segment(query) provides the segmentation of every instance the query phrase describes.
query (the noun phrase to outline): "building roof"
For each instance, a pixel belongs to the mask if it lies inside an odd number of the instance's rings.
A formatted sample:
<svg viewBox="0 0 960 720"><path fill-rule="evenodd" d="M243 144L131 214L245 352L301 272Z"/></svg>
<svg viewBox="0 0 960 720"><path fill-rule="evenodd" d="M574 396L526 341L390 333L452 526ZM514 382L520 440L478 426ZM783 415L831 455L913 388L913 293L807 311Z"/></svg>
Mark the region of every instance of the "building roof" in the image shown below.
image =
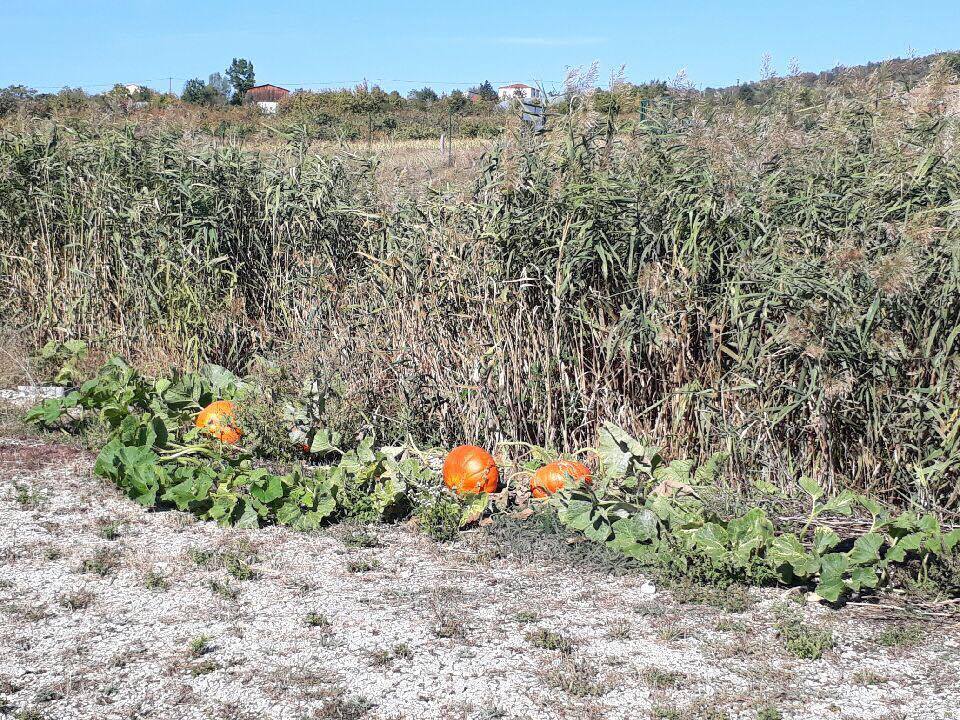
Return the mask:
<svg viewBox="0 0 960 720"><path fill-rule="evenodd" d="M532 86L521 83L515 83L509 85L501 86L497 89L525 89L529 88L530 89L534 89Z"/></svg>
<svg viewBox="0 0 960 720"><path fill-rule="evenodd" d="M244 94L244 99L254 102L276 102L288 95L290 91L281 87L269 84L263 84L251 88Z"/></svg>

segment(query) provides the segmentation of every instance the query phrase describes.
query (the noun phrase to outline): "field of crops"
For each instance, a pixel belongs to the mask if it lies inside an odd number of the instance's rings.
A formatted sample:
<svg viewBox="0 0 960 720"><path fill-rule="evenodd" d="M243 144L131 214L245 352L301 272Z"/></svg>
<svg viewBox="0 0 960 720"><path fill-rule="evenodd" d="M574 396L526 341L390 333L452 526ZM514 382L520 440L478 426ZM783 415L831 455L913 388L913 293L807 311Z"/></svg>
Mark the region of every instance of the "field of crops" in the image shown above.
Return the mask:
<svg viewBox="0 0 960 720"><path fill-rule="evenodd" d="M608 421L663 448L665 456L701 459L725 452L723 473L733 485L790 488L805 474L831 492L850 487L894 502L952 509L960 505L960 407L957 336L960 332L960 183L955 91L941 76L907 94L878 80L840 85L814 101L787 81L763 108L707 108L683 94L639 118L573 101L542 137L518 132L460 157L456 174L427 168L418 174L380 154L320 147L294 134L269 149L111 123L37 123L6 127L0 137L0 312L7 335L37 348L49 339L82 338L99 351L118 351L152 372L213 361L238 372L267 374L278 386L312 383L318 422L348 438L369 435L386 445L409 438L422 445L522 441L569 451L596 443L598 427Z"/></svg>

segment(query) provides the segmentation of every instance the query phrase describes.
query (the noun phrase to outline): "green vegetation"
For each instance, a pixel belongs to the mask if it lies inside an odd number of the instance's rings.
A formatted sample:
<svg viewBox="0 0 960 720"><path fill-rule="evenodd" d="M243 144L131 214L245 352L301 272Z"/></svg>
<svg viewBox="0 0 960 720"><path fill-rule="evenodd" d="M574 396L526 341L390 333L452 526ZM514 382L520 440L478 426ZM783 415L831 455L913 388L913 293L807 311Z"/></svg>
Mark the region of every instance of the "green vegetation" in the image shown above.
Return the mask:
<svg viewBox="0 0 960 720"><path fill-rule="evenodd" d="M763 105L724 104L672 88L669 103L643 105L643 92L616 84L597 100L572 85L564 109L542 136L518 130L479 158L475 174L459 183L407 188L383 179L378 156L316 152L313 133L279 130L269 152L231 143L192 143L173 132L71 122L9 127L0 137L0 241L0 319L27 330L47 374L71 391L30 411L26 419L43 429L104 433L95 471L144 506L176 508L225 525L253 528L272 522L307 531L335 521L363 523L412 519L432 538L453 539L466 524L527 502L516 478L541 456L594 448L596 482L559 492L537 517L676 582L709 586L702 600L733 610L745 608L744 585L779 584L810 588L828 602L890 586L955 590L960 530L942 526L938 510L960 508L960 399L954 389L960 331L960 170L957 123L945 111L949 65L940 62L909 95L879 74L822 91L813 107L808 89L796 78L777 82ZM434 461L463 437L500 450L508 493L462 498L443 489ZM220 443L192 425L196 412L214 400L233 400L243 435L237 446ZM828 642L787 623L780 631L791 652L813 658ZM88 380L86 363L115 351L150 360L159 372L148 375L114 355ZM221 563L236 580L253 578L253 560L246 551ZM348 570L375 570L373 560L353 559ZM410 103L438 103L424 88Z"/></svg>
<svg viewBox="0 0 960 720"><path fill-rule="evenodd" d="M700 465L684 460L664 461L658 448L647 446L609 422L602 426L595 451L600 464L595 484L570 487L555 494L549 504L560 526L660 572L673 582L679 599L707 603L740 612L749 604L742 584L812 585L820 597L833 602L848 594L867 592L891 583L900 572L911 582L929 581L930 571L953 559L960 537L960 529L943 531L935 514L905 511L898 514L873 499L846 490L829 497L816 481L803 476L796 487L807 508L801 519L786 526L760 506L744 510L724 508L718 470L725 458L716 455ZM143 505L174 507L226 525L256 527L273 522L308 531L335 520L394 520L414 516L425 533L441 541L457 537L460 528L492 510L489 495L457 496L442 487L439 474L426 463L427 454L410 445L374 450L371 436L364 437L349 451L330 444L334 432L311 428L313 454L326 465L285 464L283 471L269 458L277 453L259 444L260 453L218 442L190 423L196 411L218 398L230 397L242 407L246 399L258 397L251 384L216 366L156 379L141 375L117 357L107 361L96 377L60 398L46 400L26 415L40 427L74 429L96 421L111 429L93 469ZM190 555L198 566L209 566L214 559L232 577L242 582L256 577L257 552L246 541L217 553L191 548ZM285 398L285 411L273 423L286 431L288 444L300 444L296 405L305 396ZM871 517L867 529L844 542L829 522L857 513ZM83 571L106 575L115 567L117 554L104 550L84 562ZM380 569L377 558L352 558L346 568L354 574ZM344 542L359 547L376 547L376 538L353 532ZM119 527L114 523L101 527L101 537L115 539Z"/></svg>
<svg viewBox="0 0 960 720"><path fill-rule="evenodd" d="M907 624L905 625L895 625L884 630L877 636L877 644L887 647L907 647L918 644L923 638L926 633L921 626Z"/></svg>
<svg viewBox="0 0 960 720"><path fill-rule="evenodd" d="M702 459L726 450L725 475L749 489L757 480L788 491L802 474L833 490L846 487L929 508L959 506L958 395L951 390L960 274L954 261L960 196L955 123L945 116L944 69L905 98L882 77L828 90L811 107L801 85L786 78L763 107L707 107L702 97L677 92L639 117L627 88L610 122L597 124L588 99L573 97L542 137L518 132L493 147L462 182L426 193L377 172L383 157L316 150L311 132L282 131L256 152L233 142L188 142L173 128L138 134L136 127L81 122L13 125L0 136L0 239L9 250L0 259L0 318L13 327L26 327L36 345L73 338L162 365L196 368L209 360L245 374L259 357L282 358L288 377L315 383L324 426L347 438L370 432L383 444L448 445L467 436L484 445L500 436L567 451L594 443L600 422L612 418L641 436L664 439L670 456Z"/></svg>
<svg viewBox="0 0 960 720"><path fill-rule="evenodd" d="M820 659L826 651L832 649L835 644L832 632L828 630L810 627L797 615L787 610L783 610L776 624L778 635L785 649L791 654L801 659L816 660Z"/></svg>
<svg viewBox="0 0 960 720"><path fill-rule="evenodd" d="M536 647L547 650L555 650L565 655L572 654L574 647L572 641L560 633L548 629L538 628L537 630L529 632L526 636L528 641Z"/></svg>

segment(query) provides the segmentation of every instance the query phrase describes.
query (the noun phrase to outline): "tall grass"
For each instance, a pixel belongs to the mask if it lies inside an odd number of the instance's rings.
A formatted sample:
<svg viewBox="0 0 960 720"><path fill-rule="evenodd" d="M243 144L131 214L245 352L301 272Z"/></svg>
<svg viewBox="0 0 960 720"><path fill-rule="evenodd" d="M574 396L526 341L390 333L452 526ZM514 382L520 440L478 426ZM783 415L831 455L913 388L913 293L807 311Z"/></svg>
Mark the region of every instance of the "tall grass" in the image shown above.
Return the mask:
<svg viewBox="0 0 960 720"><path fill-rule="evenodd" d="M259 153L226 144L197 144L157 129L47 125L0 137L0 301L5 324L23 328L38 342L50 337L82 336L125 353L188 363L210 359L242 369L256 353L270 355L301 373L317 373L339 390L345 412L389 439L407 434L427 442L523 440L571 450L594 442L597 423L610 419L682 456L727 450L731 478L785 483L805 472L834 487L849 486L897 499L953 508L960 504L960 410L957 337L960 333L960 175L949 87L935 77L909 96L875 80L841 86L812 108L788 81L764 108L715 108L688 97L639 117L601 117L574 102L544 138L518 133L483 156L463 182L423 189L378 171L378 157L316 151L294 140L277 152Z"/></svg>

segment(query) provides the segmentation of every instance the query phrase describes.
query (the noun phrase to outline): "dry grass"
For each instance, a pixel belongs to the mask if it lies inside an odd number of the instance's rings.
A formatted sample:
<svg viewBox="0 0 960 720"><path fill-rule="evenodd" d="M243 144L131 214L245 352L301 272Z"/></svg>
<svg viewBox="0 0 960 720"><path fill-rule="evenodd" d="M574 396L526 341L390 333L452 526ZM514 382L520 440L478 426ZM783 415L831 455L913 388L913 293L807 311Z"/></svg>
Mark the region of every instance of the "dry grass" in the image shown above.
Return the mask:
<svg viewBox="0 0 960 720"><path fill-rule="evenodd" d="M28 343L75 335L155 365L194 365L208 359L244 370L259 353L284 363L295 381L316 377L329 396L327 422L349 436L373 431L384 444L410 437L421 443L524 441L571 450L594 443L598 424L609 419L661 445L669 456L704 457L717 450L730 453L726 469L741 483L759 477L789 486L803 472L832 489L845 485L928 506L960 504L960 401L953 364L960 273L952 259L960 228L954 206L960 182L949 87L931 78L916 109L877 76L824 92L814 107L789 80L763 108L710 108L686 97L624 127L585 110L557 118L547 136L508 135L510 142L458 144L451 168L430 141L332 148L291 136L257 148L174 133L170 127L116 128L107 124L21 128L0 137L0 190L6 199L0 238L10 250L0 260L0 319L25 330Z"/></svg>

